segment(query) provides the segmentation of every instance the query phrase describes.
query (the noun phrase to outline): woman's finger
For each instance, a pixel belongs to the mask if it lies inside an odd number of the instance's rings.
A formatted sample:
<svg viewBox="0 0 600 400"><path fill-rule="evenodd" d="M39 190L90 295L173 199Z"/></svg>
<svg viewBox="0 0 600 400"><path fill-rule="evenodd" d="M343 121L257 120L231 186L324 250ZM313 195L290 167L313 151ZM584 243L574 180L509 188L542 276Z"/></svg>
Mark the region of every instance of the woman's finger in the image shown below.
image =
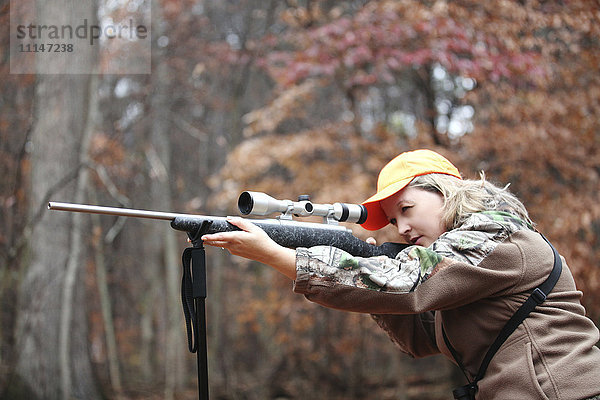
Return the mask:
<svg viewBox="0 0 600 400"><path fill-rule="evenodd" d="M370 237L366 239L366 241L368 244L375 245L377 244L376 241L373 237Z"/></svg>
<svg viewBox="0 0 600 400"><path fill-rule="evenodd" d="M238 227L244 231L251 232L256 232L257 229L261 229L254 224L250 221L249 220L238 217L227 217L227 222L228 222Z"/></svg>
<svg viewBox="0 0 600 400"><path fill-rule="evenodd" d="M235 237L237 235L241 232L220 232L218 233L203 235L201 239L205 244L213 246L223 246L231 242Z"/></svg>

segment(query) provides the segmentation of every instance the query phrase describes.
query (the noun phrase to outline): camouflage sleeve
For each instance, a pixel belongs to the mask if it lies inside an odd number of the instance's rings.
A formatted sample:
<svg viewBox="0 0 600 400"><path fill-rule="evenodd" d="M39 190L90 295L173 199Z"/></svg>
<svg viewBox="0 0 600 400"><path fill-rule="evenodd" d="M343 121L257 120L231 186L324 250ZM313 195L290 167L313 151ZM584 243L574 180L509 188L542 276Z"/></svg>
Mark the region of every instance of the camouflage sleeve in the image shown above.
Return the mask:
<svg viewBox="0 0 600 400"><path fill-rule="evenodd" d="M412 291L427 278L443 258L434 251L418 246L412 246L402 251L394 259L384 256L365 258L355 257L339 249L328 246L318 246L309 249L305 248L297 249L297 282L308 275L340 284L375 290L383 290L398 293L406 293Z"/></svg>
<svg viewBox="0 0 600 400"><path fill-rule="evenodd" d="M414 291L416 287L432 276L440 269L454 262L477 266L494 250L497 245L512 233L524 227L522 223L509 214L494 212L484 212L473 215L463 227L443 234L430 247L412 246L406 248L393 259L385 256L365 258L355 257L337 248L325 246L297 249L297 281L304 279L309 275L319 279L350 286L396 293L406 293Z"/></svg>

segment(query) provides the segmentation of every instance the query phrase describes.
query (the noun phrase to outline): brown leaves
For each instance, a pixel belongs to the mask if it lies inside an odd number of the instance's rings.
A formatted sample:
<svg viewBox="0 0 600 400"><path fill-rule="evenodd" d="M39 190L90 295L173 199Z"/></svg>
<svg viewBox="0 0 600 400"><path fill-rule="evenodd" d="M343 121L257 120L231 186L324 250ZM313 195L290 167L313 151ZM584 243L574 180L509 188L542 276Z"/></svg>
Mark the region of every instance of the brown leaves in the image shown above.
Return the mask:
<svg viewBox="0 0 600 400"><path fill-rule="evenodd" d="M533 40L530 46L523 46L520 40L524 32L515 26L526 23L529 14L523 7L503 1L499 17L496 5L493 12L477 2L458 5L453 3L437 2L431 7L418 1L385 1L369 3L355 14L334 19L312 29L296 31L282 38L294 47L296 51L267 54L267 63L273 66L271 72L277 81L286 84L292 84L310 77L326 77L343 80L345 87L368 86L378 82L393 82L396 73L405 69L418 68L438 63L450 72L478 79L517 79L527 81L535 81L544 77L547 72L540 60L539 50Z"/></svg>
<svg viewBox="0 0 600 400"><path fill-rule="evenodd" d="M345 195L341 195L339 188L336 198L331 197L329 201L357 201L356 192L367 192L364 183L371 180L364 177L360 166L365 158L356 143L357 139L351 135L349 127L343 124L331 124L314 130L310 130L288 135L269 134L265 136L244 141L229 156L227 165L217 179L213 179L212 183L218 188L220 183L225 190L218 201L225 202L235 200L240 192L248 188L258 191L263 191L275 196L287 196L293 200L300 194L314 194L326 192L328 187L350 179L353 185L345 190ZM312 199L316 201L321 201L317 198Z"/></svg>
<svg viewBox="0 0 600 400"><path fill-rule="evenodd" d="M246 125L243 132L245 137L250 137L262 132L273 132L282 121L297 113L302 113L302 106L312 97L312 93L316 85L314 81L309 80L301 84L282 91L278 97L273 100L270 104L262 108L256 109L243 116L243 121Z"/></svg>

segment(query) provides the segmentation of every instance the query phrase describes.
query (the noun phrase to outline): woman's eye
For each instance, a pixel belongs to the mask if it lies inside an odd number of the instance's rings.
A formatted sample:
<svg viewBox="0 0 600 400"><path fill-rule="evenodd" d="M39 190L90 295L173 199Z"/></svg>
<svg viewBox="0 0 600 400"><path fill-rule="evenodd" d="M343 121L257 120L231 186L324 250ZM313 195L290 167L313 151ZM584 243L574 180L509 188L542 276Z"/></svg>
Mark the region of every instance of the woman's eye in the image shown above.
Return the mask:
<svg viewBox="0 0 600 400"><path fill-rule="evenodd" d="M409 210L408 209L412 208L409 206L403 206L401 209L401 213L404 213Z"/></svg>

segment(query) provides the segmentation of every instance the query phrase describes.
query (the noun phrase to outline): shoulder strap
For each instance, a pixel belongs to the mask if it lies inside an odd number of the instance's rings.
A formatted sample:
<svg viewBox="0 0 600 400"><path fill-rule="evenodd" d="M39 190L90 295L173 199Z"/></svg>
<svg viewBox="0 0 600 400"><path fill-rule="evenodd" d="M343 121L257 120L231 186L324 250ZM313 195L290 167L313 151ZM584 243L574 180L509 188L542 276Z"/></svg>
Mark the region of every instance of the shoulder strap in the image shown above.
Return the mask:
<svg viewBox="0 0 600 400"><path fill-rule="evenodd" d="M476 375L470 385L476 385L478 381L482 379L490 362L497 351L506 340L535 308L535 307L543 302L554 287L560 276L562 271L562 263L559 254L552 244L542 235L545 241L549 244L553 251L554 257L554 263L553 268L549 276L541 285L534 289L532 293L526 301L520 307L507 322L498 335L493 343L488 350ZM466 371L456 351L450 343L442 326L442 333L445 343L459 366L467 377Z"/></svg>

